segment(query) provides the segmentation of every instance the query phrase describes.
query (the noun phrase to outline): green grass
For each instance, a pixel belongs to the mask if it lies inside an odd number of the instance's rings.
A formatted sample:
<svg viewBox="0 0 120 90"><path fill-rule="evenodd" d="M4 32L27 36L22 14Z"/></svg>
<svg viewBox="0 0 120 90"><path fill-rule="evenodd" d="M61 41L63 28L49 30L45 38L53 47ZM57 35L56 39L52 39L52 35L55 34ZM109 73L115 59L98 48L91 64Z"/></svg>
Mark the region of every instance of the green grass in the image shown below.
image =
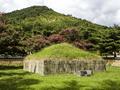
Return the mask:
<svg viewBox="0 0 120 90"><path fill-rule="evenodd" d="M93 76L89 77L80 77L75 75L65 74L57 75L41 76L37 74L29 73L18 68L19 69L13 68L5 69L0 69L0 90L120 90L120 68L114 67L109 67L108 66L107 71L103 72L99 72L94 74Z"/></svg>
<svg viewBox="0 0 120 90"><path fill-rule="evenodd" d="M66 43L62 43L60 44L56 44L49 47L45 48L41 51L33 54L26 57L27 60L41 59L45 58L43 59L50 58L56 58L54 59L59 58L61 59L64 58L69 60L74 59L84 59L82 58L90 60L93 59L101 59L101 57L95 54L85 51L82 50L77 48L72 45Z"/></svg>

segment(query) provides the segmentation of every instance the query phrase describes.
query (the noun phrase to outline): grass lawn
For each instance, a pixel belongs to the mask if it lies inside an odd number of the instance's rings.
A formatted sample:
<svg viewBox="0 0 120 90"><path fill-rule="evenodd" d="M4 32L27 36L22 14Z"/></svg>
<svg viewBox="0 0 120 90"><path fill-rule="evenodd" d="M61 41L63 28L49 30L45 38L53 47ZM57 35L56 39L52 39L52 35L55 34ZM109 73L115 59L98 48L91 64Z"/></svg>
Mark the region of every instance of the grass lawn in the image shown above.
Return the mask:
<svg viewBox="0 0 120 90"><path fill-rule="evenodd" d="M102 72L96 73L92 76L90 77L81 77L74 75L62 74L64 75L58 75L40 76L41 75L26 72L21 69L13 68L5 69L0 69L0 90L120 90L120 68L114 67L108 67L106 72Z"/></svg>
<svg viewBox="0 0 120 90"><path fill-rule="evenodd" d="M85 51L81 49L77 48L74 46L70 44L66 43L60 43L62 44L58 44L52 45L48 47L47 47L40 51L31 55L29 55L24 59L29 60L36 60L34 59L39 60L46 59L50 59L50 58L58 60L58 58L61 59L70 60L74 59L78 59L83 60L81 59L91 60L95 59L96 60L101 60L102 58L98 55L94 54L96 53L91 53L87 51Z"/></svg>

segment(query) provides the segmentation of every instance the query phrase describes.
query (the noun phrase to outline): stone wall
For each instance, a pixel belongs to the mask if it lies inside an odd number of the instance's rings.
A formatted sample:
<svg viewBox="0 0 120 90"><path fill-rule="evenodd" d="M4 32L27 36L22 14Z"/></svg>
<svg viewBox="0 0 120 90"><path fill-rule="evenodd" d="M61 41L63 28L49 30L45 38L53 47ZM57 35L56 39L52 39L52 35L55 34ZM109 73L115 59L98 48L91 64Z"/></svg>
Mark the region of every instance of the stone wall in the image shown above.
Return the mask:
<svg viewBox="0 0 120 90"><path fill-rule="evenodd" d="M23 65L23 69L26 71L33 72L34 73L38 73L42 75L44 75L44 61L38 60L27 60L29 61L24 61Z"/></svg>
<svg viewBox="0 0 120 90"><path fill-rule="evenodd" d="M1 60L0 58L0 66L23 66L23 59L6 59L2 58Z"/></svg>
<svg viewBox="0 0 120 90"><path fill-rule="evenodd" d="M89 70L98 71L102 71L106 70L106 62L102 60L97 60L99 61L93 60L94 61L90 60L89 61L87 60L26 60L28 61L24 61L24 70L31 72L38 73L42 75L54 74L58 73L56 74L63 73L71 73L69 74L74 73L76 73L80 71L81 70Z"/></svg>

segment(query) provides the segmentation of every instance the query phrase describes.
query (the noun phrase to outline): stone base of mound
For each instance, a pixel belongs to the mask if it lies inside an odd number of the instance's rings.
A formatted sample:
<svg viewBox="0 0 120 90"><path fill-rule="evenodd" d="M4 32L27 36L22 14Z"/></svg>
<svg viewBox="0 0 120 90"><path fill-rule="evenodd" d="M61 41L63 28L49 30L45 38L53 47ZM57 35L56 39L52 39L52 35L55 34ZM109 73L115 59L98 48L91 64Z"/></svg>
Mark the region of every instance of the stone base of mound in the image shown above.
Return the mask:
<svg viewBox="0 0 120 90"><path fill-rule="evenodd" d="M72 74L77 73L81 70L87 70L98 71L102 71L106 70L106 62L103 60L94 61L96 60L92 61L92 60L87 61L89 60L68 60L70 61L66 60L25 60L24 63L24 70L27 71L35 73L38 73L42 75L56 74L65 73Z"/></svg>

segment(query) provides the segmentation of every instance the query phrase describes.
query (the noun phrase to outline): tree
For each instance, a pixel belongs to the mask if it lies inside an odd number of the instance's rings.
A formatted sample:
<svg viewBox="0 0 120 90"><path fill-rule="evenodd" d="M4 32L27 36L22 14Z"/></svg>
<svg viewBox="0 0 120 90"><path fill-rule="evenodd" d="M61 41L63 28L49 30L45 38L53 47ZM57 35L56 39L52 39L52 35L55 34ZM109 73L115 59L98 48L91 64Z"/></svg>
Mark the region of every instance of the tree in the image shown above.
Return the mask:
<svg viewBox="0 0 120 90"><path fill-rule="evenodd" d="M115 29L111 29L111 31L110 29L107 35L106 33L106 35L103 39L100 44L100 49L101 53L110 53L114 55L114 58L118 57L117 56L117 52L119 52L120 48L120 31Z"/></svg>

